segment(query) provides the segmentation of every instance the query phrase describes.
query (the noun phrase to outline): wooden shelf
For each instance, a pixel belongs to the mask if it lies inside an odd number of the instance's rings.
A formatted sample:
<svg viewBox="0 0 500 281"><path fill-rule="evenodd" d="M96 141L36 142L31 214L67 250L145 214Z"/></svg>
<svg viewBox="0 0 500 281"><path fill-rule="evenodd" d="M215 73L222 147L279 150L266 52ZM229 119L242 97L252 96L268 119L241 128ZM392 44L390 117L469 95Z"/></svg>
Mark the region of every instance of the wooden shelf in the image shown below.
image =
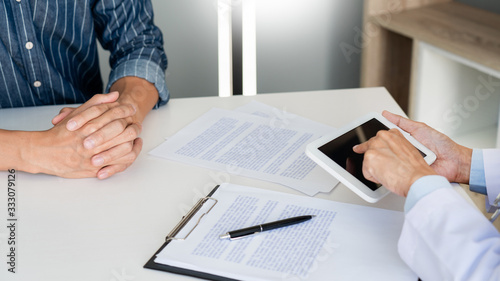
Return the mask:
<svg viewBox="0 0 500 281"><path fill-rule="evenodd" d="M448 52L494 73L500 73L500 19L500 15L448 0L365 0L363 31L363 47L360 85L364 87L373 87L382 86L387 88L404 111L408 113L410 102L409 98L414 80L412 65L414 58L414 50L416 42L423 42Z"/></svg>
<svg viewBox="0 0 500 281"><path fill-rule="evenodd" d="M414 9L391 15L384 20L381 20L385 17L377 16L371 17L371 20L375 21L386 29L393 31L413 39L422 41L500 72L500 15L478 9L456 2L451 2L431 5L421 8Z"/></svg>

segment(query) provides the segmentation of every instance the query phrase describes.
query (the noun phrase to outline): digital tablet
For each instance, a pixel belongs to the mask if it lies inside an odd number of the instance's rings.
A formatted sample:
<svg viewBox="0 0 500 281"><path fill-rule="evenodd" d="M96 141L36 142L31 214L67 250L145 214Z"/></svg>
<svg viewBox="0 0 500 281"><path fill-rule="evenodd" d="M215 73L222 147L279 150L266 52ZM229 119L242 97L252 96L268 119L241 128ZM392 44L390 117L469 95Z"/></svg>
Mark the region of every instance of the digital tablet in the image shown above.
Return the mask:
<svg viewBox="0 0 500 281"><path fill-rule="evenodd" d="M388 130L392 128L397 128L402 132L406 139L418 149L427 163L432 164L436 158L435 154L407 133L400 129L380 114L374 112L355 120L331 134L326 135L311 143L306 148L306 154L320 166L335 177L354 192L366 201L373 203L378 201L390 192L384 187L368 180L363 176L362 169L364 155L355 153L352 148L356 145L364 142L376 135L379 130Z"/></svg>

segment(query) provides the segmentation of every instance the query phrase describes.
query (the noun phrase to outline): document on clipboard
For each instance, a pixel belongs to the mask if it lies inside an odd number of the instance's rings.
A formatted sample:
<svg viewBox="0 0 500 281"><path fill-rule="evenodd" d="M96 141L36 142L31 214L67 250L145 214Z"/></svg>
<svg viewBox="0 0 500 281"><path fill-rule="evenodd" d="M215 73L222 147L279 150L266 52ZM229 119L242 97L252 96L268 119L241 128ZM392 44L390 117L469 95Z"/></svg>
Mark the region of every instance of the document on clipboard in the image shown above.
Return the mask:
<svg viewBox="0 0 500 281"><path fill-rule="evenodd" d="M406 266L397 253L397 243L403 222L403 213L399 212L342 203L250 187L224 183L217 187L204 198L199 201L166 238L165 242L146 264L145 268L160 270L212 280L364 280L417 280L416 275ZM301 215L316 215L312 220L298 224L256 234L238 240L220 239L220 235L232 230Z"/></svg>

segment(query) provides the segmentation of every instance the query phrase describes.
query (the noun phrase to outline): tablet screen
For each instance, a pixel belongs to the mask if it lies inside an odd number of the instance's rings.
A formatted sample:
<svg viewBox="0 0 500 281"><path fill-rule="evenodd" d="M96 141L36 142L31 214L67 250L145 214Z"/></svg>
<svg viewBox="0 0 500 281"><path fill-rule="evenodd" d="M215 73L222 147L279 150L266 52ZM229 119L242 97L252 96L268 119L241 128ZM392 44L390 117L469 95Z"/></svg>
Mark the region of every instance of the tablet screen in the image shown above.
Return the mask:
<svg viewBox="0 0 500 281"><path fill-rule="evenodd" d="M362 169L363 159L364 155L355 153L352 148L356 145L365 142L375 135L380 130L388 130L390 129L376 119L371 119L352 130L319 147L319 150L347 171L372 190L378 189L381 185L372 182L368 180L363 176ZM420 151L423 157L426 155Z"/></svg>

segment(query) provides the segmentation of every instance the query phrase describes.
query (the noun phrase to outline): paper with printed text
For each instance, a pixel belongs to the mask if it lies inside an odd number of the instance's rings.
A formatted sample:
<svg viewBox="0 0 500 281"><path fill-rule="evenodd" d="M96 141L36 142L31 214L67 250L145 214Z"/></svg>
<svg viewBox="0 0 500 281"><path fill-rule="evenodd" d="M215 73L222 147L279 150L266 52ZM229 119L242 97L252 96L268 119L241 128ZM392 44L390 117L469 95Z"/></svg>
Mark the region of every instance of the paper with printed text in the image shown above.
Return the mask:
<svg viewBox="0 0 500 281"><path fill-rule="evenodd" d="M202 167L219 170L232 174L246 176L282 184L312 196L320 192L330 192L336 185L338 181L317 165L304 154L306 145L334 129L326 125L259 103L253 102L236 110L227 110L214 108L207 112L150 152L151 155Z"/></svg>
<svg viewBox="0 0 500 281"><path fill-rule="evenodd" d="M208 200L198 213L198 217L212 207L185 241L171 241L156 257L155 262L241 280L418 280L400 258L397 252L397 243L404 217L402 212L393 211L335 202L303 196L282 193L261 189L231 184L222 184L212 197L219 201L215 204ZM317 215L312 219L302 223L257 234L237 240L219 239L220 235L232 230L301 215ZM187 234L198 220L195 216L183 230ZM177 236L184 237L184 233Z"/></svg>

